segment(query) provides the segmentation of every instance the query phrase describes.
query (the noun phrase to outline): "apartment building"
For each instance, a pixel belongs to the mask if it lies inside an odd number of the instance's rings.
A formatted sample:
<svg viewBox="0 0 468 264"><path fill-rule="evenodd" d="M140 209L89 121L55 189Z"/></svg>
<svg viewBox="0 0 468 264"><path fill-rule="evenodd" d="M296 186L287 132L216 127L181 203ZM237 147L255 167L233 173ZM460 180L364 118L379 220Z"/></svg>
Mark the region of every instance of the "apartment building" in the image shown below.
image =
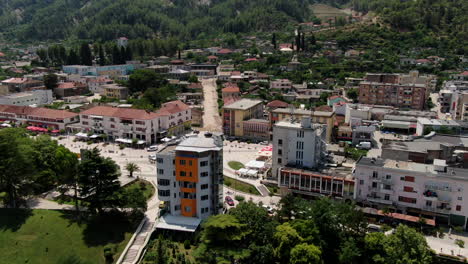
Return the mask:
<svg viewBox="0 0 468 264"><path fill-rule="evenodd" d="M3 96L0 96L0 104L8 105L31 106L33 105L38 106L50 104L53 102L52 91L50 90L32 90L34 91L26 92L14 93Z"/></svg>
<svg viewBox="0 0 468 264"><path fill-rule="evenodd" d="M419 78L418 72L413 72L409 75L389 74L367 74L364 81L361 82L359 86L359 102L363 104L384 105L419 110L424 109L427 96L429 95L431 82L432 79L428 78Z"/></svg>
<svg viewBox="0 0 468 264"><path fill-rule="evenodd" d="M18 125L25 125L36 126L44 128L49 128L55 130L59 130L66 129L68 125L70 125L79 122L79 118L78 114L63 110L57 110L45 108L35 107L22 106L10 105L0 105L0 121L8 121L16 123Z"/></svg>
<svg viewBox="0 0 468 264"><path fill-rule="evenodd" d="M128 88L126 87L115 84L107 84L101 86L104 91L103 95L104 95L109 98L120 99L118 100L123 100L127 99L128 95Z"/></svg>
<svg viewBox="0 0 468 264"><path fill-rule="evenodd" d="M303 117L300 122L288 120L281 121L276 123L273 128L273 143L272 174L275 179L279 174L280 169L284 167L290 167L304 169L310 169L319 167L319 165L324 156L325 146L325 127L321 125L312 124L311 117Z"/></svg>
<svg viewBox="0 0 468 264"><path fill-rule="evenodd" d="M244 137L243 121L253 119L259 119L263 118L263 104L261 100L245 99L241 99L228 105L223 106L223 131L226 136Z"/></svg>
<svg viewBox="0 0 468 264"><path fill-rule="evenodd" d="M290 80L286 79L277 79L279 80L274 80L270 82L270 89L279 89L283 91L288 91L292 89L292 83Z"/></svg>
<svg viewBox="0 0 468 264"><path fill-rule="evenodd" d="M9 78L11 79L7 79L0 82L1 85L7 86L10 93L22 92L41 89L45 89L44 84L42 81L25 78Z"/></svg>
<svg viewBox="0 0 468 264"><path fill-rule="evenodd" d="M148 144L152 144L156 142L167 135L176 135L181 133L190 125L191 117L191 109L185 104L179 101L173 101L164 104L157 112L150 112L145 110L104 106L97 106L84 111L80 113L80 124L83 131L90 132L97 134L107 134L110 140L123 139L135 139L144 141Z"/></svg>
<svg viewBox="0 0 468 264"><path fill-rule="evenodd" d="M271 111L269 115L270 127L273 128L274 124L280 121L287 119L302 120L303 117L311 117L312 122L314 123L326 125L326 138L327 142L331 142L333 128L335 123L335 113L333 112L318 111L314 111L296 108L278 108Z"/></svg>
<svg viewBox="0 0 468 264"><path fill-rule="evenodd" d="M435 159L433 164L428 164L363 157L357 162L354 173L355 181L355 200L367 206L383 208L387 207L397 212L418 216L422 215L426 217L435 219L437 223L441 223L466 227L466 220L468 216L468 169L448 167L444 160Z"/></svg>
<svg viewBox="0 0 468 264"><path fill-rule="evenodd" d="M212 134L208 132L204 134L190 135L177 145L168 145L156 154L157 187L159 200L164 202L164 206L168 213L167 215L162 217L162 223L158 224L159 229L160 228L194 232L201 221L211 215L219 213L223 206L223 161L222 152L223 141L222 136Z"/></svg>

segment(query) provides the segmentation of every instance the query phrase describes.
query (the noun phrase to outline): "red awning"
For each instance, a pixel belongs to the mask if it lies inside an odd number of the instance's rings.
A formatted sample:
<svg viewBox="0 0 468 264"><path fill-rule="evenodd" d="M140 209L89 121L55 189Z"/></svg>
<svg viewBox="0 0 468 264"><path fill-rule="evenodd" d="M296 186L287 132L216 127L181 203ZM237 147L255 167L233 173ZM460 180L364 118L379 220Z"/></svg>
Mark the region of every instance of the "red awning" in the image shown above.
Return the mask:
<svg viewBox="0 0 468 264"><path fill-rule="evenodd" d="M378 215L385 216L401 220L403 220L416 223L419 221L420 217L407 215L403 214L395 213L384 214L382 210L378 210L377 213ZM424 219L426 224L428 225L435 226L435 220L431 219L423 218Z"/></svg>

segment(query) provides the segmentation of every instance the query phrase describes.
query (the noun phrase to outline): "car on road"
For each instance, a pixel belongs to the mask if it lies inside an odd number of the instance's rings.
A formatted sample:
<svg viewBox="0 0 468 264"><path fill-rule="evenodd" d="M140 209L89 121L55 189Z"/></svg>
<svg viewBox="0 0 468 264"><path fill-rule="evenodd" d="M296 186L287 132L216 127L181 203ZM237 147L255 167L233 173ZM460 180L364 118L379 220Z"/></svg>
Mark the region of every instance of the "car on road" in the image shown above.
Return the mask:
<svg viewBox="0 0 468 264"><path fill-rule="evenodd" d="M157 151L158 149L159 148L155 145L148 147L147 150L148 152Z"/></svg>
<svg viewBox="0 0 468 264"><path fill-rule="evenodd" d="M151 162L152 161L156 161L156 155L154 154L152 154L148 156L149 161Z"/></svg>
<svg viewBox="0 0 468 264"><path fill-rule="evenodd" d="M274 210L273 212L273 208L267 205L262 205L262 207L266 210L268 210L266 211L270 214L273 214Z"/></svg>
<svg viewBox="0 0 468 264"><path fill-rule="evenodd" d="M230 206L234 206L234 201L230 196L226 196L225 198L225 202Z"/></svg>

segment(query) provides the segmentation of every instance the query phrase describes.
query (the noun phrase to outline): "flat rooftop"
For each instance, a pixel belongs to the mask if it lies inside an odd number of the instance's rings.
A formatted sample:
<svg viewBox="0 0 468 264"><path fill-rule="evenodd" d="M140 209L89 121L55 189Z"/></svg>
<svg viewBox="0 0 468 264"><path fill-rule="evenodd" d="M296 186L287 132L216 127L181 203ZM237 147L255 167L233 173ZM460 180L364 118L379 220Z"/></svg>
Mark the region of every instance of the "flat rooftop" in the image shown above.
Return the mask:
<svg viewBox="0 0 468 264"><path fill-rule="evenodd" d="M366 157L362 157L358 162L357 165L385 168L426 174L427 176L449 178L459 180L464 180L468 181L468 169L452 167L447 167L445 172L436 171L435 166L431 164L415 163L416 162L399 161L387 159L378 159Z"/></svg>
<svg viewBox="0 0 468 264"><path fill-rule="evenodd" d="M251 108L259 104L263 104L261 100L257 100L247 99L243 98L245 99L241 99L233 103L223 107L224 109L235 110L246 110Z"/></svg>
<svg viewBox="0 0 468 264"><path fill-rule="evenodd" d="M460 126L460 124L458 122L451 120L430 119L426 118L418 118L418 123L420 123L424 125L428 125L445 126Z"/></svg>
<svg viewBox="0 0 468 264"><path fill-rule="evenodd" d="M178 146L177 146L175 150L178 151L183 151L202 152L212 150L221 150L222 148L222 143L223 145L221 138L214 135L210 137L205 136L205 134L201 133L200 134L193 136L188 137L180 142Z"/></svg>
<svg viewBox="0 0 468 264"><path fill-rule="evenodd" d="M201 219L192 217L177 216L169 215L171 214L166 214L160 218L156 224L156 229L162 229L178 231L189 232L195 232L201 222Z"/></svg>

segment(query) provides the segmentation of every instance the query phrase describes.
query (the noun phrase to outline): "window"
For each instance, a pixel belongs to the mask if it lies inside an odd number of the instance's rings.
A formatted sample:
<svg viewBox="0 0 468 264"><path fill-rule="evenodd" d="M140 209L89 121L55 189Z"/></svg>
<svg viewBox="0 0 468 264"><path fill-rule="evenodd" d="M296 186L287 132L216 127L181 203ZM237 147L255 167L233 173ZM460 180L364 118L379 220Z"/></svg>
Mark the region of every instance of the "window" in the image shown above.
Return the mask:
<svg viewBox="0 0 468 264"><path fill-rule="evenodd" d="M110 118L111 123L112 122L115 122L115 119L114 118Z"/></svg>
<svg viewBox="0 0 468 264"><path fill-rule="evenodd" d="M391 175L388 175L387 173L386 178L388 180L392 179L391 178Z"/></svg>
<svg viewBox="0 0 468 264"><path fill-rule="evenodd" d="M278 158L277 161L277 163L282 163L282 159L280 158Z"/></svg>
<svg viewBox="0 0 468 264"><path fill-rule="evenodd" d="M185 165L186 164L186 160L179 160L179 164L181 165Z"/></svg>
<svg viewBox="0 0 468 264"><path fill-rule="evenodd" d="M385 194L384 199L384 200L388 200L386 201L390 200L390 195L389 194Z"/></svg>
<svg viewBox="0 0 468 264"><path fill-rule="evenodd" d="M364 180L360 180L359 183L361 185L365 184L364 183Z"/></svg>
<svg viewBox="0 0 468 264"><path fill-rule="evenodd" d="M191 212L191 207L189 206L185 206L184 209L185 212Z"/></svg>
<svg viewBox="0 0 468 264"><path fill-rule="evenodd" d="M415 177L413 176L405 176L404 179L404 181L410 182L414 182L415 181Z"/></svg>
<svg viewBox="0 0 468 264"><path fill-rule="evenodd" d="M177 198L176 193L174 193L174 198Z"/></svg>
<svg viewBox="0 0 468 264"><path fill-rule="evenodd" d="M202 184L201 187L201 189L207 189L208 188L208 184Z"/></svg>
<svg viewBox="0 0 468 264"><path fill-rule="evenodd" d="M303 152L301 151L296 151L296 159L303 159Z"/></svg>
<svg viewBox="0 0 468 264"><path fill-rule="evenodd" d="M110 126L111 128L115 128L115 125L111 124Z"/></svg>
<svg viewBox="0 0 468 264"><path fill-rule="evenodd" d="M189 160L189 166L192 166L192 162L193 161Z"/></svg>
<svg viewBox="0 0 468 264"><path fill-rule="evenodd" d="M378 185L377 182L372 182L372 188L377 188Z"/></svg>
<svg viewBox="0 0 468 264"><path fill-rule="evenodd" d="M282 139L278 139L278 145L280 145L281 147L282 143Z"/></svg>
<svg viewBox="0 0 468 264"><path fill-rule="evenodd" d="M170 180L164 179L158 179L158 185L163 186L169 186L170 184Z"/></svg>
<svg viewBox="0 0 468 264"><path fill-rule="evenodd" d="M208 197L208 195L203 195L202 197L201 195L201 200L208 200L209 195Z"/></svg>
<svg viewBox="0 0 468 264"><path fill-rule="evenodd" d="M278 149L278 155L282 155L282 149Z"/></svg>
<svg viewBox="0 0 468 264"><path fill-rule="evenodd" d="M391 185L385 184L383 188L383 189L387 190L391 190Z"/></svg>
<svg viewBox="0 0 468 264"><path fill-rule="evenodd" d="M373 171L373 176L371 177L376 178L378 177L378 172L377 171Z"/></svg>
<svg viewBox="0 0 468 264"><path fill-rule="evenodd" d="M456 211L461 211L461 206L459 205L456 206Z"/></svg>
<svg viewBox="0 0 468 264"><path fill-rule="evenodd" d="M302 150L304 147L304 142L299 141L297 142L296 143L296 148Z"/></svg>
<svg viewBox="0 0 468 264"><path fill-rule="evenodd" d="M181 177L185 177L186 176L186 172L184 171L180 171L180 175Z"/></svg>
<svg viewBox="0 0 468 264"><path fill-rule="evenodd" d="M201 177L207 177L208 176L208 172L203 172L199 175L201 175Z"/></svg>
<svg viewBox="0 0 468 264"><path fill-rule="evenodd" d="M201 213L208 213L209 209L210 208L206 207L201 209Z"/></svg>
<svg viewBox="0 0 468 264"><path fill-rule="evenodd" d="M158 190L158 195L162 197L169 197L170 195L170 190Z"/></svg>
<svg viewBox="0 0 468 264"><path fill-rule="evenodd" d="M180 205L176 205L174 208L175 211L180 211L181 206Z"/></svg>
<svg viewBox="0 0 468 264"><path fill-rule="evenodd" d="M432 201L426 201L426 206L428 207L432 207Z"/></svg>
<svg viewBox="0 0 468 264"><path fill-rule="evenodd" d="M164 170L162 169L158 169L158 174L164 174Z"/></svg>
<svg viewBox="0 0 468 264"><path fill-rule="evenodd" d="M414 192L414 191L413 187L405 186L404 185L403 191L406 192Z"/></svg>
<svg viewBox="0 0 468 264"><path fill-rule="evenodd" d="M81 122L84 124L82 125L88 125L89 123L85 121Z"/></svg>
<svg viewBox="0 0 468 264"><path fill-rule="evenodd" d="M401 202L416 204L417 200L416 198L412 198L399 196L398 199Z"/></svg>
<svg viewBox="0 0 468 264"><path fill-rule="evenodd" d="M163 158L157 158L157 163L162 164L163 164Z"/></svg>
<svg viewBox="0 0 468 264"><path fill-rule="evenodd" d="M304 136L304 131L297 131L297 137L299 138L303 138Z"/></svg>
<svg viewBox="0 0 468 264"><path fill-rule="evenodd" d="M202 161L201 163L200 161L200 166L203 167L207 166L208 165L208 161Z"/></svg>
<svg viewBox="0 0 468 264"><path fill-rule="evenodd" d="M457 197L457 200L462 201L462 197Z"/></svg>

